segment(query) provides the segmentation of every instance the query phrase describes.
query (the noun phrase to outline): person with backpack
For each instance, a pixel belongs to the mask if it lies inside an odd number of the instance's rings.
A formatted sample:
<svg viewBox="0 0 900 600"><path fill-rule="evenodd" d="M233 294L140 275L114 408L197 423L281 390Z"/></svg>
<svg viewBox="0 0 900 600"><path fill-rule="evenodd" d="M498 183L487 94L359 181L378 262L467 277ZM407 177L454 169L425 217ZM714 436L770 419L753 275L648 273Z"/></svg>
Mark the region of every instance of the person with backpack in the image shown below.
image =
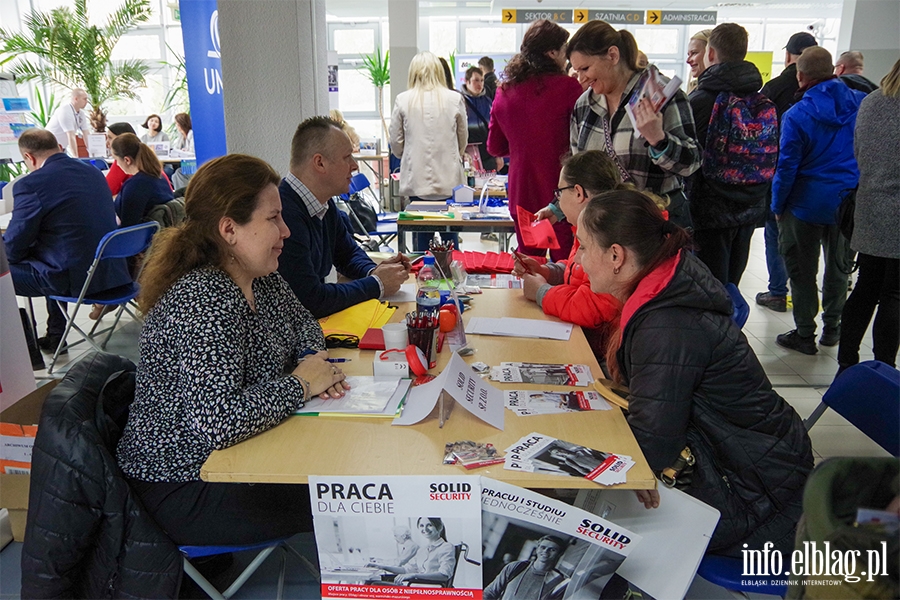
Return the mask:
<svg viewBox="0 0 900 600"><path fill-rule="evenodd" d="M793 315L796 329L777 336L776 344L809 355L817 354L815 318L819 307L817 281L820 247L824 248L825 264L822 291L822 300L824 329L819 343L825 346L835 346L841 338L840 321L847 294L847 272L840 267L848 261L848 248L836 222L836 213L843 191L855 187L860 176L854 153L854 130L858 109L865 94L851 89L834 76L831 54L821 46L804 49L797 63L798 79L803 96L783 117L781 127L781 151L773 184L771 208L778 220L780 252L784 258L793 297Z"/></svg>
<svg viewBox="0 0 900 600"><path fill-rule="evenodd" d="M721 283L738 285L747 263L751 239L757 222L765 215L765 203L770 181L774 177L778 154L778 123L775 104L757 91L762 87L762 77L754 64L745 60L748 44L748 33L741 25L725 23L717 26L709 36L706 52L707 69L700 74L697 88L688 96L697 129L697 138L702 148L701 169L694 173L691 188L690 207L698 256Z"/></svg>

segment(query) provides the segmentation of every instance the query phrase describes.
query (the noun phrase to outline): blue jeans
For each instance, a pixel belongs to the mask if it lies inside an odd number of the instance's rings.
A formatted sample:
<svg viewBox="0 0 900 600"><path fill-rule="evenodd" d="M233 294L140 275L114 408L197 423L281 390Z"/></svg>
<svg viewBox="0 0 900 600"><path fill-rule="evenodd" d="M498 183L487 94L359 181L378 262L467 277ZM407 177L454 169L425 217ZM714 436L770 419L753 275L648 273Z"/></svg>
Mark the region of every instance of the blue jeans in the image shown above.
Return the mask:
<svg viewBox="0 0 900 600"><path fill-rule="evenodd" d="M787 282L788 278L784 260L779 250L778 239L779 232L777 222L774 215L771 210L767 210L767 217L764 229L765 250L766 260L769 277L768 289L770 294L777 297L786 297L788 292Z"/></svg>
<svg viewBox="0 0 900 600"><path fill-rule="evenodd" d="M57 295L58 291L51 288L48 282L28 263L9 264L15 292L17 296L34 297L48 296L52 294ZM64 333L67 319L57 302L47 297L46 301L48 314L47 334L51 336L60 336Z"/></svg>

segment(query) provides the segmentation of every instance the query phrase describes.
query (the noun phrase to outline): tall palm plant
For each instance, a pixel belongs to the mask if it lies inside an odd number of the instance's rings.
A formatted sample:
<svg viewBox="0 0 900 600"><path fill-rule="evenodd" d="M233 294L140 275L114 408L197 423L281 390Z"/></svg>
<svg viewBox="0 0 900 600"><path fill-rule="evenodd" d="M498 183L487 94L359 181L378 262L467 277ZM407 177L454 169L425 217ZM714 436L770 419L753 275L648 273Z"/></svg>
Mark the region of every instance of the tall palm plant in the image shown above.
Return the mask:
<svg viewBox="0 0 900 600"><path fill-rule="evenodd" d="M104 102L122 97L137 98L135 90L146 85L145 78L150 68L139 60L112 61L111 54L120 38L137 24L148 21L151 12L149 0L127 0L111 14L103 26L91 25L88 18L87 0L74 0L74 8L61 7L47 13L33 12L25 18L23 32L15 33L0 29L2 64L12 62L10 69L24 81L36 79L70 89L80 87L86 90L92 109L90 120L95 131L103 132L106 125L106 113L103 109ZM28 54L36 56L38 60L33 60Z"/></svg>
<svg viewBox="0 0 900 600"><path fill-rule="evenodd" d="M385 86L390 83L389 49L382 55L380 47L376 47L375 52L369 55L361 55L363 64L358 68L368 80L370 80L377 91L377 106L382 125L386 143L389 143L390 139L384 116L383 91Z"/></svg>

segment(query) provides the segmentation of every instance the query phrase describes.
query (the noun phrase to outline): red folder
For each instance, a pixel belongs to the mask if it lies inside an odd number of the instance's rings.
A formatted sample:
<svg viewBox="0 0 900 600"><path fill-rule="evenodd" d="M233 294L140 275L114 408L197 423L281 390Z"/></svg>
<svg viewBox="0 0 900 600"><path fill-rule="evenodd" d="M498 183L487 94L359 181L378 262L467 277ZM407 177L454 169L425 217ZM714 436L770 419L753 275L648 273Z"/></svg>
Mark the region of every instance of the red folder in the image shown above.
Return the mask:
<svg viewBox="0 0 900 600"><path fill-rule="evenodd" d="M517 211L516 218L522 240L526 246L534 248L540 248L559 249L560 247L555 232L551 223L547 220L534 221L534 214L520 206L516 206Z"/></svg>
<svg viewBox="0 0 900 600"><path fill-rule="evenodd" d="M359 350L360 349L386 350L382 329L378 328L369 328L361 339L358 345Z"/></svg>

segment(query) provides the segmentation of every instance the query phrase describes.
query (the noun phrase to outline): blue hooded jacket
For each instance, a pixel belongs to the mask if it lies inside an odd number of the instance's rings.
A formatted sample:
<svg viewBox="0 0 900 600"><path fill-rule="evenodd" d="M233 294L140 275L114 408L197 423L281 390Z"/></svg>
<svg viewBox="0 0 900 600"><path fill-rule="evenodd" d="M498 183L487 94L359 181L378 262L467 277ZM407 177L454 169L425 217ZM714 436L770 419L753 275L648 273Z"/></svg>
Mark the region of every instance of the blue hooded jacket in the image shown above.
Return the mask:
<svg viewBox="0 0 900 600"><path fill-rule="evenodd" d="M815 224L832 225L836 223L835 215L843 190L857 186L859 173L854 154L854 131L857 112L865 94L851 89L837 78L821 82L809 89L801 99L783 115L781 127L780 155L773 183L771 209L778 216L788 208L797 219Z"/></svg>

